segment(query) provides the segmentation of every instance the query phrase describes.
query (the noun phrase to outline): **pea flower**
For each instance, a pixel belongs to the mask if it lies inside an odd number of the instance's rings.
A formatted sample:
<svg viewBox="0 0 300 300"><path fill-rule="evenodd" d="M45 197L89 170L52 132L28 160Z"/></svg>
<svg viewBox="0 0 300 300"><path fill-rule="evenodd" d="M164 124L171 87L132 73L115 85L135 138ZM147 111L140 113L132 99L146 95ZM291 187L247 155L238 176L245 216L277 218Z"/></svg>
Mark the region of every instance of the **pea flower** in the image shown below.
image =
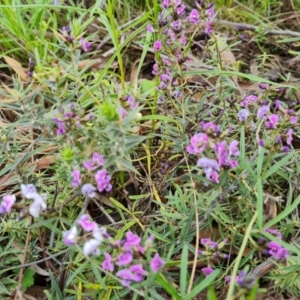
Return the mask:
<svg viewBox="0 0 300 300"><path fill-rule="evenodd" d="M203 268L200 270L204 273L205 277L208 277L214 270L210 267L206 267L204 268Z"/></svg>
<svg viewBox="0 0 300 300"><path fill-rule="evenodd" d="M248 118L249 114L249 111L246 109L241 109L238 113L237 115L239 120L240 121L244 121Z"/></svg>
<svg viewBox="0 0 300 300"><path fill-rule="evenodd" d="M85 256L89 256L90 254L95 255L100 255L100 251L98 247L100 246L101 242L96 239L88 239L90 240L86 241L83 247L83 253Z"/></svg>
<svg viewBox="0 0 300 300"><path fill-rule="evenodd" d="M162 45L160 41L158 40L156 41L155 41L153 45L154 51L155 52L157 52L161 50L162 49Z"/></svg>
<svg viewBox="0 0 300 300"><path fill-rule="evenodd" d="M150 262L150 267L153 273L157 273L158 271L165 263L163 259L161 259L159 253L156 253L152 260Z"/></svg>
<svg viewBox="0 0 300 300"><path fill-rule="evenodd" d="M114 271L114 264L113 264L111 255L105 252L104 254L105 258L103 262L102 263L102 268L105 270L112 272Z"/></svg>
<svg viewBox="0 0 300 300"><path fill-rule="evenodd" d="M91 45L91 43L86 41L82 36L80 39L80 42L79 42L82 47L82 48L84 52L88 52Z"/></svg>
<svg viewBox="0 0 300 300"><path fill-rule="evenodd" d="M266 121L266 127L270 129L275 128L276 128L278 121L279 117L277 116L279 115L273 114L269 116L268 115L268 120L270 121Z"/></svg>
<svg viewBox="0 0 300 300"><path fill-rule="evenodd" d="M99 170L95 175L95 179L97 183L97 187L99 191L100 192L104 191L104 190L108 192L111 191L112 187L112 186L110 183L111 177L104 168L103 170Z"/></svg>
<svg viewBox="0 0 300 300"><path fill-rule="evenodd" d="M89 215L87 214L85 214L81 216L77 221L78 224L82 227L84 231L89 232L94 230L97 225L95 222L91 221Z"/></svg>
<svg viewBox="0 0 300 300"><path fill-rule="evenodd" d="M272 241L268 243L268 249L269 247L268 253L273 256L276 260L286 259L288 255L288 250L282 247L277 243L273 241Z"/></svg>
<svg viewBox="0 0 300 300"><path fill-rule="evenodd" d="M71 183L72 186L75 187L79 186L81 183L80 170L77 170L77 169L72 172L73 177L73 181Z"/></svg>
<svg viewBox="0 0 300 300"><path fill-rule="evenodd" d="M76 242L76 240L78 233L76 226L72 226L70 229L70 230L63 232L63 236L65 245L70 246L70 245L74 245Z"/></svg>
<svg viewBox="0 0 300 300"><path fill-rule="evenodd" d="M0 214L2 214L6 212L6 213L10 213L11 211L11 209L14 204L16 200L16 199L15 195L5 195L3 198L2 202L0 206Z"/></svg>
<svg viewBox="0 0 300 300"><path fill-rule="evenodd" d="M88 183L86 184L84 184L81 189L82 194L89 197L90 198L94 198L96 195L95 190L96 192L96 188L92 185Z"/></svg>
<svg viewBox="0 0 300 300"><path fill-rule="evenodd" d="M203 152L208 145L209 143L209 137L204 133L198 133L193 136L190 141L190 145L187 146L186 149L188 153L193 154L199 154Z"/></svg>
<svg viewBox="0 0 300 300"><path fill-rule="evenodd" d="M100 166L103 166L104 164L104 157L100 154L96 152L94 152L91 160L90 160L83 162L83 166L88 170L92 170L96 169Z"/></svg>

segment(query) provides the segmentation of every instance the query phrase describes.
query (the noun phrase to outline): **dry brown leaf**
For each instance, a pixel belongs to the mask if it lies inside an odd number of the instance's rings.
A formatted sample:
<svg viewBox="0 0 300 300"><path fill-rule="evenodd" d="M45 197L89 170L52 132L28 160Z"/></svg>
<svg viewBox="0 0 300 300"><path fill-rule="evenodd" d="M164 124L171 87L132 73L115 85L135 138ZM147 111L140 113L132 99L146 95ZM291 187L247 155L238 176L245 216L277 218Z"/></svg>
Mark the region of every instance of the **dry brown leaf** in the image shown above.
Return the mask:
<svg viewBox="0 0 300 300"><path fill-rule="evenodd" d="M95 198L100 201L104 204L112 208L115 208L114 204L105 196L98 193L96 193Z"/></svg>
<svg viewBox="0 0 300 300"><path fill-rule="evenodd" d="M220 57L222 58L222 62L227 66L231 68L233 68L235 63L236 63L236 59L235 56L232 51L228 50L225 50L220 53Z"/></svg>
<svg viewBox="0 0 300 300"><path fill-rule="evenodd" d="M4 55L3 57L5 61L20 77L23 81L28 81L28 76L24 70L23 69L22 65L16 60L8 56Z"/></svg>
<svg viewBox="0 0 300 300"><path fill-rule="evenodd" d="M103 69L106 65L109 59L107 58L99 58L95 59L92 59L80 61L78 64L78 68L81 69L83 69L87 67L88 65L88 70L96 71L99 70ZM112 63L111 66L111 68L115 68L116 67L116 63Z"/></svg>

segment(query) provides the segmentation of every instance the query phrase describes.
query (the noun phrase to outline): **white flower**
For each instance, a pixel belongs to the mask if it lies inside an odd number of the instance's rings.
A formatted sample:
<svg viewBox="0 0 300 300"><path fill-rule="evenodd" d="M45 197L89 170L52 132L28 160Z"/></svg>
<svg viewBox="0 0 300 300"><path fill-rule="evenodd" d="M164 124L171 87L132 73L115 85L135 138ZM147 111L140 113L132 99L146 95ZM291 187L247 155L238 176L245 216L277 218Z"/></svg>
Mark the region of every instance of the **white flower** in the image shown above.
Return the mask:
<svg viewBox="0 0 300 300"><path fill-rule="evenodd" d="M34 200L32 204L30 205L29 210L30 214L34 217L39 217L40 211L42 211L46 210L47 206L45 201L46 199L46 195L44 194L40 195L37 193L33 194L32 194L30 198Z"/></svg>
<svg viewBox="0 0 300 300"><path fill-rule="evenodd" d="M101 242L95 239L91 239L86 242L85 243L83 247L83 253L86 257L87 256L91 254L96 255L100 255L100 251L99 248L98 248L101 243Z"/></svg>
<svg viewBox="0 0 300 300"><path fill-rule="evenodd" d="M33 184L29 184L25 185L26 184L21 184L21 191L23 196L28 199L34 199L32 198L36 193L37 195L37 192L36 188Z"/></svg>
<svg viewBox="0 0 300 300"><path fill-rule="evenodd" d="M103 239L103 235L106 233L106 228L102 227L98 227L98 226L94 228L93 231L93 237L101 243L102 243L104 238Z"/></svg>
<svg viewBox="0 0 300 300"><path fill-rule="evenodd" d="M77 236L78 233L77 228L76 226L72 226L70 229L70 230L63 232L64 242L65 244L69 246L75 244Z"/></svg>

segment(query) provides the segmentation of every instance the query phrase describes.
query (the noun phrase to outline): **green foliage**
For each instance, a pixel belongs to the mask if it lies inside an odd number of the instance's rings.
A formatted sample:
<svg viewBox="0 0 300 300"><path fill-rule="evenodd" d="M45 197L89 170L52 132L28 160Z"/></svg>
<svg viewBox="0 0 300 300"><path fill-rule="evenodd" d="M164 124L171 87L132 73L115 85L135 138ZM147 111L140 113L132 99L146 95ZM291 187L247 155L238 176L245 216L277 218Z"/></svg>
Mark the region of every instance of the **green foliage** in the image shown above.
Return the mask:
<svg viewBox="0 0 300 300"><path fill-rule="evenodd" d="M34 285L34 278L35 272L32 270L28 268L24 271L23 278L21 284L24 290L25 290Z"/></svg>

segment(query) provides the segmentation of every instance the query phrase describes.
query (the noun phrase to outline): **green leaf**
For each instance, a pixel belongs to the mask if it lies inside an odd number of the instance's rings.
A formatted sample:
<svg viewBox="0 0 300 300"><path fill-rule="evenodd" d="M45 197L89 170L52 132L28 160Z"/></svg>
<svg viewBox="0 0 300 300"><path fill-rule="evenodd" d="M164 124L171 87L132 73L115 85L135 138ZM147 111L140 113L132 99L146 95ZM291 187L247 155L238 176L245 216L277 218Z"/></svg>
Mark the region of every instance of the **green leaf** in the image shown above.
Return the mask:
<svg viewBox="0 0 300 300"><path fill-rule="evenodd" d="M174 298L172 299L180 300L183 298L178 294L177 290L173 287L171 282L166 280L166 278L161 274L157 274L157 276L155 278L156 282L166 291Z"/></svg>
<svg viewBox="0 0 300 300"><path fill-rule="evenodd" d="M197 296L197 295L211 284L213 283L215 279L218 275L220 272L220 270L216 270L212 273L198 284L197 286L193 288L191 292L187 295L186 294L185 300L191 299Z"/></svg>
<svg viewBox="0 0 300 300"><path fill-rule="evenodd" d="M155 96L155 92L156 82L151 80L143 79L145 80L142 80L140 87L141 91L143 94L145 93L151 97L153 97Z"/></svg>
<svg viewBox="0 0 300 300"><path fill-rule="evenodd" d="M30 287L33 285L34 285L34 278L35 272L32 270L28 268L27 268L24 273L23 278L21 284L24 290L28 290L26 289Z"/></svg>
<svg viewBox="0 0 300 300"><path fill-rule="evenodd" d="M207 297L208 300L218 300L217 296L213 287L211 285L208 290Z"/></svg>
<svg viewBox="0 0 300 300"><path fill-rule="evenodd" d="M181 259L180 270L180 290L182 297L184 296L186 292L187 283L187 279L188 261L188 249L187 244L184 244L183 246Z"/></svg>
<svg viewBox="0 0 300 300"><path fill-rule="evenodd" d="M283 166L293 157L294 153L292 151L291 153L285 156L279 161L274 164L262 177L263 182L266 179L273 174Z"/></svg>

